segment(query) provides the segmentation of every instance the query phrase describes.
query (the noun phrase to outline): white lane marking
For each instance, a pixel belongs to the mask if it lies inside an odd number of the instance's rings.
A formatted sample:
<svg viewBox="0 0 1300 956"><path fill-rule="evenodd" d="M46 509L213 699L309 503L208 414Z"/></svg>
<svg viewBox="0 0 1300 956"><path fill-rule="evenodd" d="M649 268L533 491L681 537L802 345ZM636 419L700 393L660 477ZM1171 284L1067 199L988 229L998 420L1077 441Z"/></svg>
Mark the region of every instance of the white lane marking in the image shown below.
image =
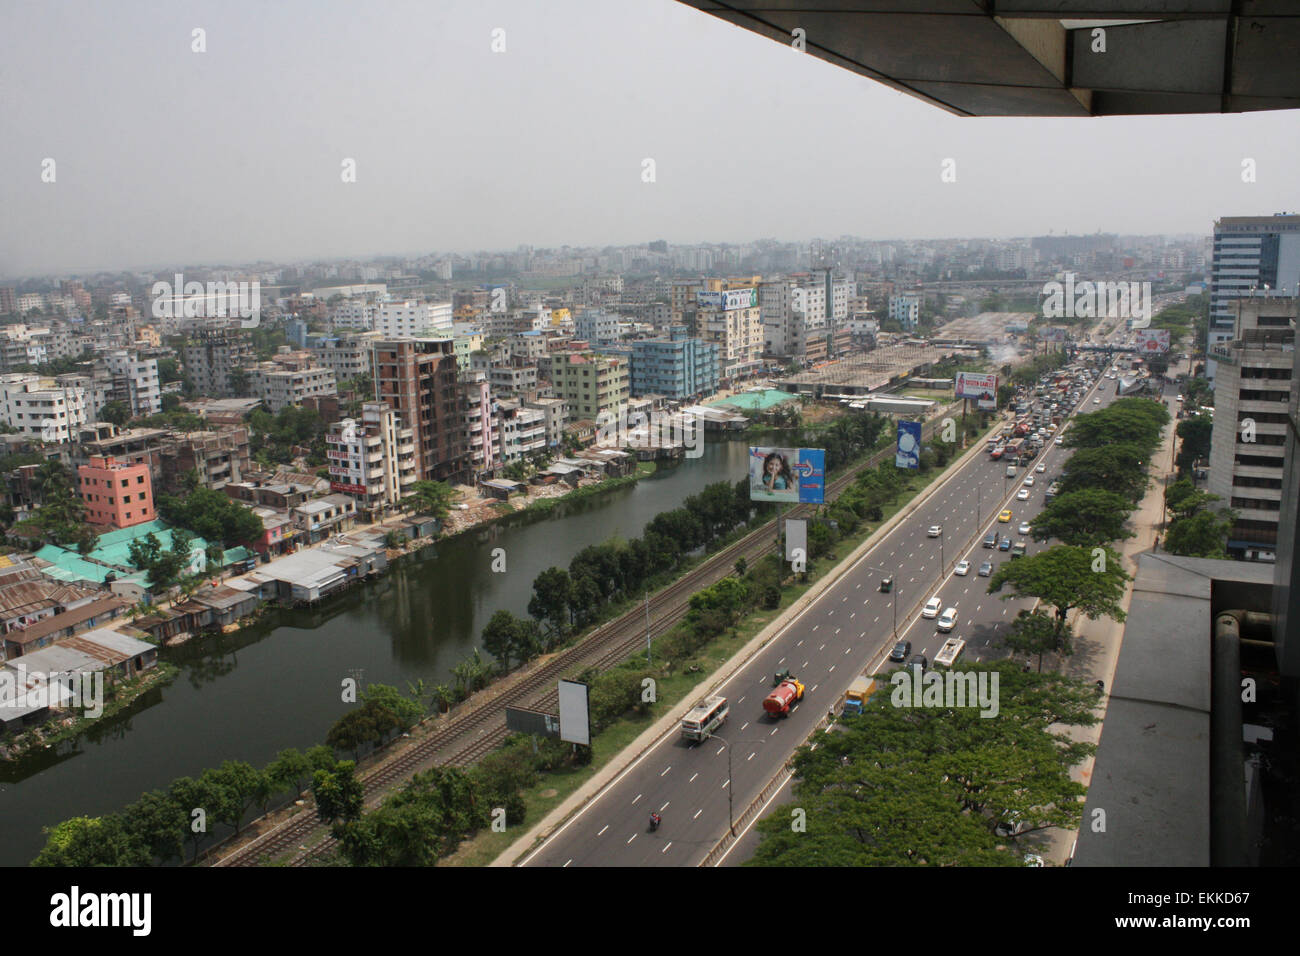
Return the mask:
<svg viewBox="0 0 1300 956"><path fill-rule="evenodd" d="M812 685L814 686L807 692L810 693L815 692L819 685L820 684L816 685Z"/></svg>
<svg viewBox="0 0 1300 956"><path fill-rule="evenodd" d="M572 862L572 858L570 858L563 866L562 868L567 868Z"/></svg>
<svg viewBox="0 0 1300 956"><path fill-rule="evenodd" d="M699 774L698 771L688 780L688 783L694 781Z"/></svg>
<svg viewBox="0 0 1300 956"><path fill-rule="evenodd" d="M698 818L702 813L702 808L696 812L692 818L693 819L698 819Z"/></svg>
<svg viewBox="0 0 1300 956"><path fill-rule="evenodd" d="M631 845L629 844L635 839L638 834L634 833L627 841L627 845Z"/></svg>
<svg viewBox="0 0 1300 956"><path fill-rule="evenodd" d="M730 778L722 783L721 788L725 789L729 786L730 780Z"/></svg>
<svg viewBox="0 0 1300 956"><path fill-rule="evenodd" d="M661 777L671 770L671 765L665 768L665 769L660 775Z"/></svg>
<svg viewBox="0 0 1300 956"><path fill-rule="evenodd" d="M609 828L609 824L607 824L598 832L597 836L603 835Z"/></svg>
<svg viewBox="0 0 1300 956"><path fill-rule="evenodd" d="M638 794L634 799L632 802L633 805L640 800L643 794Z"/></svg>
<svg viewBox="0 0 1300 956"><path fill-rule="evenodd" d="M665 802L665 804L661 807L659 812L662 813L663 810L666 809L669 804L670 800L669 802Z"/></svg>
<svg viewBox="0 0 1300 956"><path fill-rule="evenodd" d="M716 753L715 755L720 755L725 749L725 745L719 749Z"/></svg>
<svg viewBox="0 0 1300 956"><path fill-rule="evenodd" d="M784 663L786 659L787 658L783 657L778 661L778 665Z"/></svg>
<svg viewBox="0 0 1300 956"><path fill-rule="evenodd" d="M804 642L802 639L801 640L797 642L796 647L802 646Z"/></svg>
<svg viewBox="0 0 1300 956"><path fill-rule="evenodd" d="M747 759L747 762L751 760L756 756L756 752L752 752Z"/></svg>
<svg viewBox="0 0 1300 956"><path fill-rule="evenodd" d="M834 671L836 665L832 665L829 669L828 673L830 673Z"/></svg>
<svg viewBox="0 0 1300 956"><path fill-rule="evenodd" d="M670 841L663 849L660 853L666 853L671 846L672 846L672 842Z"/></svg>
<svg viewBox="0 0 1300 956"><path fill-rule="evenodd" d="M847 655L851 653L852 648L846 648L845 654Z"/></svg>
<svg viewBox="0 0 1300 956"><path fill-rule="evenodd" d="M818 624L812 628L813 633L814 632L818 629L820 625Z"/></svg>
<svg viewBox="0 0 1300 956"><path fill-rule="evenodd" d="M746 696L742 696L738 699L737 704L742 703Z"/></svg>
<svg viewBox="0 0 1300 956"><path fill-rule="evenodd" d="M837 635L840 633L841 629L842 628L836 628L835 633Z"/></svg>
<svg viewBox="0 0 1300 956"><path fill-rule="evenodd" d="M809 663L809 661L805 661L802 666L804 670L808 667Z"/></svg>
<svg viewBox="0 0 1300 956"><path fill-rule="evenodd" d="M779 729L779 725L778 727L774 727L769 736L775 735L775 734Z"/></svg>
<svg viewBox="0 0 1300 956"><path fill-rule="evenodd" d="M749 726L749 722L746 722L739 730L743 731Z"/></svg>

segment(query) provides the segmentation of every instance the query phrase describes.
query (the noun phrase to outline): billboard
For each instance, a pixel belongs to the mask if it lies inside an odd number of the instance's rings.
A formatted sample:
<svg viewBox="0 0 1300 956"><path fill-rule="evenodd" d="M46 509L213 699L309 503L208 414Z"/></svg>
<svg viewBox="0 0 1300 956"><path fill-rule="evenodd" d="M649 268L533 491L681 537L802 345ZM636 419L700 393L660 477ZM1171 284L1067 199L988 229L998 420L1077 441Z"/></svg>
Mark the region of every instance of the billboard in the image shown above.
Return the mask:
<svg viewBox="0 0 1300 956"><path fill-rule="evenodd" d="M750 496L752 501L769 501L820 504L824 502L825 468L825 454L823 449L751 447L749 453Z"/></svg>
<svg viewBox="0 0 1300 956"><path fill-rule="evenodd" d="M921 436L922 426L920 422L899 420L897 431L896 467L914 469L919 468L919 457L921 450Z"/></svg>
<svg viewBox="0 0 1300 956"><path fill-rule="evenodd" d="M955 397L959 399L988 400L995 405L998 386L998 378L997 374L987 373L957 372L955 376Z"/></svg>
<svg viewBox="0 0 1300 956"><path fill-rule="evenodd" d="M561 732L559 716L519 708L507 707L505 711L506 725L508 730L516 732L525 733L548 737L559 737Z"/></svg>
<svg viewBox="0 0 1300 956"><path fill-rule="evenodd" d="M1156 329L1148 328L1136 331L1135 344L1139 354L1149 354L1164 353L1169 350L1171 337L1169 329Z"/></svg>
<svg viewBox="0 0 1300 956"><path fill-rule="evenodd" d="M560 732L560 740L583 745L590 745L589 696L589 688L587 684L568 680L560 680L558 684L558 693Z"/></svg>
<svg viewBox="0 0 1300 956"><path fill-rule="evenodd" d="M719 292L697 292L697 305L706 308L720 308L726 310L758 307L757 289L752 288L737 290L731 290Z"/></svg>

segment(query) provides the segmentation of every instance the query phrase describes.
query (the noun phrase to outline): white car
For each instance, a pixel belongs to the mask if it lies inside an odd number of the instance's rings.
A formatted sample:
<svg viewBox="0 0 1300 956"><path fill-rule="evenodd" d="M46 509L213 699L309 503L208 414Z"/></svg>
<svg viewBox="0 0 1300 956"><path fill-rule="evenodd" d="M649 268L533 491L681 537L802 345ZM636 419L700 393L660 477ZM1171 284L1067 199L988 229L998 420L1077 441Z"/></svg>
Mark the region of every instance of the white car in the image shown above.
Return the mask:
<svg viewBox="0 0 1300 956"><path fill-rule="evenodd" d="M1029 489L1023 488L1017 493L1016 498L1022 501L1030 499L1030 493Z"/></svg>
<svg viewBox="0 0 1300 956"><path fill-rule="evenodd" d="M931 619L937 617L942 606L941 599L937 596L931 598L924 607L922 613L922 618Z"/></svg>
<svg viewBox="0 0 1300 956"><path fill-rule="evenodd" d="M1101 402L1101 401L1099 397L1095 397L1093 400L1093 404L1098 406Z"/></svg>
<svg viewBox="0 0 1300 956"><path fill-rule="evenodd" d="M1046 466L1045 462L1043 462L1038 464L1036 468L1036 472L1041 474L1046 472Z"/></svg>
<svg viewBox="0 0 1300 956"><path fill-rule="evenodd" d="M942 533L942 527L939 525L934 525L929 527L928 532L928 537L933 538L939 537Z"/></svg>
<svg viewBox="0 0 1300 956"><path fill-rule="evenodd" d="M943 613L936 622L936 627L938 631L946 633L951 631L955 628L957 621L957 609L954 607L948 607Z"/></svg>
<svg viewBox="0 0 1300 956"><path fill-rule="evenodd" d="M1031 531L1030 524L1027 520L1019 524L1018 529L1018 533L1022 535L1028 535Z"/></svg>
<svg viewBox="0 0 1300 956"><path fill-rule="evenodd" d="M1029 475L1024 479L1023 484L1026 487L1032 487L1035 483L1035 479L1033 475Z"/></svg>
<svg viewBox="0 0 1300 956"><path fill-rule="evenodd" d="M1055 444L1059 445L1063 444L1063 436L1057 436L1055 439Z"/></svg>
<svg viewBox="0 0 1300 956"><path fill-rule="evenodd" d="M954 567L954 573L959 576L966 576L969 572L971 566L969 560L962 560Z"/></svg>

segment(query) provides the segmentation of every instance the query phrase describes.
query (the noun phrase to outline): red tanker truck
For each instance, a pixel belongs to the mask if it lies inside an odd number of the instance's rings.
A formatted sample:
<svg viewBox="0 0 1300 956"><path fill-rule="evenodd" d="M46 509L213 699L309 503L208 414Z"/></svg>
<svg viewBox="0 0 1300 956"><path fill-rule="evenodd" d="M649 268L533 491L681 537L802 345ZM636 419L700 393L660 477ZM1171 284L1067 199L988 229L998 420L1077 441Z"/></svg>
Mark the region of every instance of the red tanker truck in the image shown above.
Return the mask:
<svg viewBox="0 0 1300 956"><path fill-rule="evenodd" d="M764 710L773 717L781 717L788 716L791 708L804 698L805 684L792 677L788 676L781 680L769 695L763 701Z"/></svg>

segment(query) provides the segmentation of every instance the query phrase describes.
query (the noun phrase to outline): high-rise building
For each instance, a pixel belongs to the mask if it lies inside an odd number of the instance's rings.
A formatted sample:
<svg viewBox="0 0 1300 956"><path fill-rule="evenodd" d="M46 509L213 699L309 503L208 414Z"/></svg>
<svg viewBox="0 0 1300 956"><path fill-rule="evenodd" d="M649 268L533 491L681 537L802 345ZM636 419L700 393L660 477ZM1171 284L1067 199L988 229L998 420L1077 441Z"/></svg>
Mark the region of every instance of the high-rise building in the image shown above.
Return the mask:
<svg viewBox="0 0 1300 956"><path fill-rule="evenodd" d="M757 288L747 288L697 293L696 331L699 338L718 344L722 378L729 379L746 375L760 367L765 344L764 329L759 305Z"/></svg>
<svg viewBox="0 0 1300 956"><path fill-rule="evenodd" d="M1210 322L1208 332L1207 378L1213 381L1217 377L1216 360L1212 354L1215 347L1232 339L1234 332L1234 314L1229 306L1232 300L1256 290L1291 296L1300 294L1300 215L1279 214L1270 216L1225 217L1215 222L1210 283Z"/></svg>
<svg viewBox="0 0 1300 956"><path fill-rule="evenodd" d="M230 380L232 371L246 368L256 361L255 351L247 335L237 329L216 328L196 330L190 343L183 348L183 355L187 374L201 395L218 398L232 397L235 393Z"/></svg>
<svg viewBox="0 0 1300 956"><path fill-rule="evenodd" d="M1219 505L1233 509L1237 518L1228 540L1229 553L1251 560L1273 560L1276 554L1284 478L1284 459L1294 381L1296 297L1255 296L1231 301L1235 325L1232 339L1214 346L1209 353L1219 364L1207 490L1223 499Z"/></svg>
<svg viewBox="0 0 1300 956"><path fill-rule="evenodd" d="M405 427L412 429L415 445L415 472L417 480L462 480L468 476L470 461L465 442L464 421L464 396L459 384L454 340L425 338L395 339L376 340L372 364L378 399L394 409Z"/></svg>
<svg viewBox="0 0 1300 956"><path fill-rule="evenodd" d="M900 323L904 331L911 331L915 329L919 321L920 298L916 294L906 294L890 295L888 316Z"/></svg>
<svg viewBox="0 0 1300 956"><path fill-rule="evenodd" d="M374 315L374 330L387 338L416 337L426 337L451 333L453 320L451 302L434 303L405 300L380 303Z"/></svg>
<svg viewBox="0 0 1300 956"><path fill-rule="evenodd" d="M133 417L142 417L157 414L162 411L161 392L157 360L152 358L140 358L134 353L124 350L116 350L105 356L104 363L114 382L115 390L122 393L124 403L130 408Z"/></svg>
<svg viewBox="0 0 1300 956"><path fill-rule="evenodd" d="M1273 595L1273 612L1276 616L1275 643L1279 670L1284 676L1292 678L1300 676L1300 556L1296 553L1300 545L1300 386L1300 352L1293 351L1292 383L1285 444Z"/></svg>
<svg viewBox="0 0 1300 956"><path fill-rule="evenodd" d="M552 355L550 373L555 396L567 402L570 416L575 420L596 420L602 412L617 415L630 398L630 375L627 360L616 356L598 355L590 351L576 351Z"/></svg>
<svg viewBox="0 0 1300 956"><path fill-rule="evenodd" d="M708 396L717 390L719 379L719 345L688 336L685 327L674 327L667 338L637 340L632 343L631 395L637 397L654 394L663 395L675 401Z"/></svg>
<svg viewBox="0 0 1300 956"><path fill-rule="evenodd" d="M412 430L402 426L395 411L382 401L362 404L362 419L346 418L330 426L326 438L332 491L348 494L356 500L358 508L373 515L395 506L406 496L415 480L415 442Z"/></svg>
<svg viewBox="0 0 1300 956"><path fill-rule="evenodd" d="M87 402L85 388L59 385L53 379L41 378L33 374L12 373L0 376L0 421L24 435L51 444L68 442L77 436L77 429L87 423Z"/></svg>

